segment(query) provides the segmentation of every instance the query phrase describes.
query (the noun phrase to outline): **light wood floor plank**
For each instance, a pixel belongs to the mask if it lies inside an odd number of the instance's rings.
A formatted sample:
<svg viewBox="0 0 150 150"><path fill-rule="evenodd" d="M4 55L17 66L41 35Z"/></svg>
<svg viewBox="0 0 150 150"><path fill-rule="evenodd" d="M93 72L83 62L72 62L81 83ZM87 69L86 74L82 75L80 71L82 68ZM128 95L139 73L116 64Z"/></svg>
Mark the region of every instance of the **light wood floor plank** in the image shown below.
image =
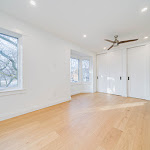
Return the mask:
<svg viewBox="0 0 150 150"><path fill-rule="evenodd" d="M101 93L96 93L92 94L80 94L73 96L71 101L60 104L40 110L17 117L0 122L0 150L150 150L150 102L141 99L129 98Z"/></svg>

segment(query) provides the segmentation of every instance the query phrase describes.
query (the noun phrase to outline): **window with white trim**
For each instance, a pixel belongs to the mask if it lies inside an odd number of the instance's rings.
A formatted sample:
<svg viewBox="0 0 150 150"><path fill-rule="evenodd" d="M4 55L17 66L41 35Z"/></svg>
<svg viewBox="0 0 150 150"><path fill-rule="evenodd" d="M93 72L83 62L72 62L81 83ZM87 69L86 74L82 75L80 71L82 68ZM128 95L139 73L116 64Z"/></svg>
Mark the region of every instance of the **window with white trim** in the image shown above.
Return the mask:
<svg viewBox="0 0 150 150"><path fill-rule="evenodd" d="M11 33L10 32L10 36L8 31L1 32L1 29L0 32L0 91L9 89L13 89L12 90L20 87L21 86L20 75L20 70L19 65L20 67L19 60L20 60L19 55L20 57L18 50L19 52L18 44L19 46L19 38L14 36L13 37Z"/></svg>
<svg viewBox="0 0 150 150"><path fill-rule="evenodd" d="M70 79L72 83L86 83L90 82L90 65L91 63L90 58L86 58L79 56L72 56L70 59L70 78L72 79Z"/></svg>
<svg viewBox="0 0 150 150"><path fill-rule="evenodd" d="M82 60L82 81L85 82L89 82L90 80L90 61L85 59L86 60Z"/></svg>
<svg viewBox="0 0 150 150"><path fill-rule="evenodd" d="M70 70L71 82L73 82L74 83L79 82L79 59L74 58L70 58Z"/></svg>

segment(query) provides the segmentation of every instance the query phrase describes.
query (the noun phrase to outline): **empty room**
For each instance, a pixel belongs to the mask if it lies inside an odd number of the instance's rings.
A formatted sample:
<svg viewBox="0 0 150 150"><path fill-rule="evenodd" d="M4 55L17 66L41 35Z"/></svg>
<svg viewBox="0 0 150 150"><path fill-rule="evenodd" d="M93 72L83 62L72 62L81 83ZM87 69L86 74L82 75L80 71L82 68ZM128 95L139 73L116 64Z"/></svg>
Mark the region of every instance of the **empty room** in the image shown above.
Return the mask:
<svg viewBox="0 0 150 150"><path fill-rule="evenodd" d="M150 150L150 0L47 0L0 0L0 150Z"/></svg>

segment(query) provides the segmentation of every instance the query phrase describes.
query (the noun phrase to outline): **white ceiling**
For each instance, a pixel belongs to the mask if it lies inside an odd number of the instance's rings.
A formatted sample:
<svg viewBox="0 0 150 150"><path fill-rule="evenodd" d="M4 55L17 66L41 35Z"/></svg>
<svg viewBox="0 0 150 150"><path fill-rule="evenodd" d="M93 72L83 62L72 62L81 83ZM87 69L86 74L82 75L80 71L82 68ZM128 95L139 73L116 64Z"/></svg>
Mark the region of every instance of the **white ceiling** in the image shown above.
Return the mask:
<svg viewBox="0 0 150 150"><path fill-rule="evenodd" d="M134 38L140 38L139 43L144 42L143 37L146 36L150 36L150 0L35 0L38 6L33 7L29 4L30 0L0 0L0 10L7 13L12 15L20 19L38 26L57 35L78 45L82 47L96 52L100 52L105 46L108 47L112 44L104 41L105 38L113 40L114 35L118 34L120 40L126 40ZM144 6L149 8L147 12L141 14L141 10ZM83 38L83 34L87 34L87 38ZM134 42L129 44L136 44Z"/></svg>

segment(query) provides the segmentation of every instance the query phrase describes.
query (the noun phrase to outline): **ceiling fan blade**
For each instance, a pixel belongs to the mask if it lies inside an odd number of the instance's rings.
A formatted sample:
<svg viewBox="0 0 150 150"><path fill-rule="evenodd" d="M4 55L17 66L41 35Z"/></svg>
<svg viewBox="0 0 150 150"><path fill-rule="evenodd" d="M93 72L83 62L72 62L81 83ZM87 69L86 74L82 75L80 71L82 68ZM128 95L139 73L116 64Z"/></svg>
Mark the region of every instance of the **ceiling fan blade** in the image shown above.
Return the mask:
<svg viewBox="0 0 150 150"><path fill-rule="evenodd" d="M115 45L113 45L109 48L107 49L109 50Z"/></svg>
<svg viewBox="0 0 150 150"><path fill-rule="evenodd" d="M120 44L130 42L137 41L139 39L134 39L132 40L121 41L117 44Z"/></svg>
<svg viewBox="0 0 150 150"><path fill-rule="evenodd" d="M115 42L107 39L104 40L112 43L113 43Z"/></svg>

